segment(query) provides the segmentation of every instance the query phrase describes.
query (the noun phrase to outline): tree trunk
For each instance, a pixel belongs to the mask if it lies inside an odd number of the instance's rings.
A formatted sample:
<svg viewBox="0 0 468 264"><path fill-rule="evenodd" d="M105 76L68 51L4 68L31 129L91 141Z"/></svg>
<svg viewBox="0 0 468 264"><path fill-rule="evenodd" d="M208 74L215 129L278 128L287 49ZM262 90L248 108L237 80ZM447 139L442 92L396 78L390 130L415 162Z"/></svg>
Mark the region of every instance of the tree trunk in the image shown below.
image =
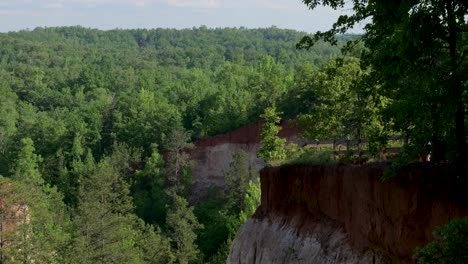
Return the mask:
<svg viewBox="0 0 468 264"><path fill-rule="evenodd" d="M450 82L451 88L456 109L454 113L455 129L455 135L457 154L456 161L457 165L463 165L467 159L466 152L466 136L464 118L465 108L462 99L462 85L460 80L458 77L457 46L457 36L458 30L456 24L456 20L454 12L454 6L452 1L447 1L448 29L448 44L450 56L451 69Z"/></svg>

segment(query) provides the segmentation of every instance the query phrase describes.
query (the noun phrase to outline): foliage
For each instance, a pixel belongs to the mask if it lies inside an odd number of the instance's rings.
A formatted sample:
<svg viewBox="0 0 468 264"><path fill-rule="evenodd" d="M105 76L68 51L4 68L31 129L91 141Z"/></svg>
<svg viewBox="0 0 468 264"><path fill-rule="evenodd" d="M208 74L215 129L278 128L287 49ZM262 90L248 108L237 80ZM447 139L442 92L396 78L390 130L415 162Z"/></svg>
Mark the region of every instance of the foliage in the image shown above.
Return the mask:
<svg viewBox="0 0 468 264"><path fill-rule="evenodd" d="M448 224L437 229L434 233L437 240L430 243L416 253L418 263L424 264L447 263L460 264L468 262L468 218L461 218L450 221Z"/></svg>
<svg viewBox="0 0 468 264"><path fill-rule="evenodd" d="M21 140L21 148L17 158L16 163L14 170L13 178L19 181L27 183L34 185L42 185L44 182L41 174L39 171L39 166L42 161L42 157L36 154L33 142L30 138L25 138Z"/></svg>
<svg viewBox="0 0 468 264"><path fill-rule="evenodd" d="M240 150L234 154L228 170L224 173L225 185L225 189L226 197L228 201L227 208L232 212L238 213L244 206L246 190L250 179L249 163L247 154L244 150Z"/></svg>
<svg viewBox="0 0 468 264"><path fill-rule="evenodd" d="M173 203L169 209L167 214L166 223L169 238L171 239L171 243L176 261L178 263L183 264L192 263L198 258L199 251L195 242L197 237L195 230L204 228L202 227L204 226L199 223L193 212L193 207L189 207L187 201L182 197L176 195L173 199Z"/></svg>
<svg viewBox="0 0 468 264"><path fill-rule="evenodd" d="M0 176L0 199L1 203L0 216L2 222L1 239L1 262L20 263L31 262L44 263L63 262L67 254L68 246L71 241L71 229L69 216L65 206L62 201L63 197L55 188L43 184L41 176L35 169L35 165L30 163L33 149L30 140L24 140L25 146L17 162L15 177L18 181L12 181ZM33 173L35 177L19 176L19 172Z"/></svg>
<svg viewBox="0 0 468 264"><path fill-rule="evenodd" d="M467 85L466 48L467 42L466 19L468 8L465 1L457 0L450 1L431 0L427 1L372 2L366 1L354 1L352 5L353 15L341 15L331 29L325 32L318 32L313 36L306 36L298 43L297 47L310 48L319 38L336 44L335 35L346 31L363 21L365 33L361 38L366 48L361 53L361 65L370 71L365 81L373 86L376 93L390 99L384 108L383 115L386 127L409 136L409 143L415 148L421 148L430 141L433 159L437 161L448 159L455 160L460 164L466 163L467 154L466 139L466 127ZM335 9L345 7L345 0L327 1L303 0L311 9L319 5L329 6ZM352 40L344 47L348 52L359 40Z"/></svg>
<svg viewBox="0 0 468 264"><path fill-rule="evenodd" d="M248 195L250 174L247 162L240 162L238 168L230 170L233 181L226 196L219 195L195 205L194 216L176 209L192 208L176 197L189 195L191 185L190 162L185 151L191 147L190 141L231 131L251 122L257 121L267 106L274 104L288 117L304 111L296 92L302 86L300 70L304 64L318 70L327 60L338 56L340 49L323 42L317 43L313 53L293 49L303 33L275 28L259 29L234 28L218 29L196 28L180 30L170 29L100 30L77 27L40 28L0 34L0 174L11 179L12 189L0 189L12 202L27 206L32 221L18 229L9 251L3 250L4 256L14 256L19 262L58 263L132 262L169 263L189 261L219 261L226 256L230 241L240 225L255 208ZM339 46L351 37L345 36L339 40ZM205 225L205 229L199 229L196 220ZM192 230L184 237L181 230Z"/></svg>
<svg viewBox="0 0 468 264"><path fill-rule="evenodd" d="M286 158L285 144L286 140L278 137L281 127L278 125L280 121L279 113L276 112L276 107L272 106L265 109L265 113L261 117L265 119L265 123L263 125L261 133L261 141L262 145L259 150L258 156L264 159L267 163L271 163L275 161L280 161Z"/></svg>
<svg viewBox="0 0 468 264"><path fill-rule="evenodd" d="M137 146L141 147L147 151L150 149L150 143L161 142L171 131L180 126L181 120L180 114L175 107L167 102L167 99L161 96L156 96L153 92L142 89L137 93L129 95L123 95L117 107L121 110L115 112L115 125L118 132L117 139L123 142L127 141L132 146Z"/></svg>
<svg viewBox="0 0 468 264"><path fill-rule="evenodd" d="M63 203L61 195L53 188L35 186L24 183L20 183L12 182L2 177L0 182L1 188L0 195L3 205L0 215L3 224L6 228L1 230L2 246L1 250L2 262L13 263L22 263L32 261L42 263L62 262L65 258L67 247L70 242L70 223L67 212Z"/></svg>
<svg viewBox="0 0 468 264"><path fill-rule="evenodd" d="M0 117L0 174L5 172L3 168L8 168L8 155L7 151L9 146L12 142L13 138L11 137L17 132L16 122L18 115L16 108L17 95L5 83L1 82L0 87L0 94L2 95L0 98L0 107L2 114Z"/></svg>
<svg viewBox="0 0 468 264"><path fill-rule="evenodd" d="M144 263L159 264L166 264L174 262L175 258L171 250L170 244L170 240L165 236L157 229L150 225L146 225L140 221L140 228L141 232L136 240L137 246L142 249L143 259Z"/></svg>
<svg viewBox="0 0 468 264"><path fill-rule="evenodd" d="M336 163L336 161L334 157L334 153L335 151L331 149L321 149L321 150L313 148L304 148L306 149L302 149L300 154L296 157L290 160L288 160L286 164L292 165L303 164L319 165L324 164L332 164Z"/></svg>
<svg viewBox="0 0 468 264"><path fill-rule="evenodd" d="M229 251L231 242L240 226L250 218L260 204L260 183L258 178L254 181L251 180L251 172L249 170L245 152L240 151L234 155L230 166L225 175L226 182L225 195L221 195L220 190L213 189L206 200L196 205L195 212L196 216L205 228L198 231L198 243L203 254L203 261L210 263L218 263L225 262Z"/></svg>
<svg viewBox="0 0 468 264"><path fill-rule="evenodd" d="M167 166L165 171L168 190L171 196L186 194L190 187L191 183L191 171L192 163L187 152L194 147L190 140L190 132L182 128L179 129L173 130L167 140L166 146L167 154Z"/></svg>
<svg viewBox="0 0 468 264"><path fill-rule="evenodd" d="M141 249L137 248L136 240L138 236L138 231L135 227L136 217L132 214L133 206L129 193L128 186L119 173L115 168L111 166L110 158L107 158L99 163L95 171L88 177L82 179L82 185L79 192L79 201L77 211L77 215L74 219L74 224L77 232L75 241L77 254L86 263L120 263L125 262L138 263L142 262L142 256Z"/></svg>
<svg viewBox="0 0 468 264"><path fill-rule="evenodd" d="M208 193L207 198L195 205L194 212L200 223L203 224L204 228L196 230L197 236L196 242L199 247L204 262L208 261L213 256L219 252L221 246L231 235L229 227L227 225L227 221L229 221L230 215L226 214L226 200L221 190L217 188L212 188Z"/></svg>
<svg viewBox="0 0 468 264"><path fill-rule="evenodd" d="M240 211L239 216L241 222L244 223L252 216L260 205L261 201L261 197L260 180L258 177L255 181L249 180L248 187L246 191L245 198L244 206L242 210Z"/></svg>
<svg viewBox="0 0 468 264"><path fill-rule="evenodd" d="M207 263L212 264L225 264L228 257L232 242L229 238L228 240L223 243L222 243L217 252L217 253L212 256Z"/></svg>
<svg viewBox="0 0 468 264"><path fill-rule="evenodd" d="M360 68L358 59L352 57L349 57L338 60L332 61L325 67L318 72L310 79L308 84L310 93L309 107L308 111L298 116L297 123L304 128L304 137L312 139L316 141L333 139L338 141L338 139L357 142L358 148L360 148L362 140L367 139L372 140L374 135L382 133L382 129L381 122L378 115L380 107L375 104L375 100L381 103L385 102L385 98L374 94L361 82L360 82L365 74Z"/></svg>
<svg viewBox="0 0 468 264"><path fill-rule="evenodd" d="M131 191L135 205L135 213L147 223L156 224L161 226L165 223L168 199L166 192L164 190L166 183L164 172L165 163L163 157L158 152L155 147L150 157L146 159L145 165L143 170L137 170L131 181Z"/></svg>

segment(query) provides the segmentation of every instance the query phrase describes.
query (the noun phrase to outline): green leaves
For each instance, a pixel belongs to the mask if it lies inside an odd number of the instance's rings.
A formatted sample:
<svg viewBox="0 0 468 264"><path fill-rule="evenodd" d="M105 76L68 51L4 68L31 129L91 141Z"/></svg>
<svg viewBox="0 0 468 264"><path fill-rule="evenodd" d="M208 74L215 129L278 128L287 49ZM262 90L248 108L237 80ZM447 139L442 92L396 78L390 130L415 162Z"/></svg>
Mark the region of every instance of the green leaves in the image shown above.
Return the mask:
<svg viewBox="0 0 468 264"><path fill-rule="evenodd" d="M303 84L309 94L307 103L310 107L306 113L298 116L297 121L300 126L304 128L304 136L317 141L335 139L343 139L358 141L365 139L372 139L373 133L378 133L382 129L379 125L379 106L375 101L385 100L381 96L377 96L368 90L373 88L369 88L361 80L368 74L361 70L359 64L359 60L351 57L346 57L340 60L331 61L327 66L317 72L313 72L313 77L308 78L308 83Z"/></svg>
<svg viewBox="0 0 468 264"><path fill-rule="evenodd" d="M194 230L203 228L203 225L199 224L199 223L193 212L193 207L189 207L187 201L182 197L176 195L173 199L173 203L167 213L166 224L174 253L177 262L181 264L186 264L192 262L198 258L199 251L195 243L197 236Z"/></svg>
<svg viewBox="0 0 468 264"><path fill-rule="evenodd" d="M240 150L232 156L232 160L229 165L229 169L224 173L225 185L225 190L227 201L226 208L232 213L237 214L244 208L245 204L245 197L248 185L250 178L249 163L247 154L244 150Z"/></svg>
<svg viewBox="0 0 468 264"><path fill-rule="evenodd" d="M254 180L256 181L249 180L248 185L248 187L245 194L244 207L241 211L239 215L239 216L241 223L244 223L254 214L261 203L261 192L260 179L258 178Z"/></svg>
<svg viewBox="0 0 468 264"><path fill-rule="evenodd" d="M418 263L425 264L437 264L441 263L460 264L468 263L468 218L459 218L451 221L444 226L437 228L434 234L437 240L430 243L416 253Z"/></svg>
<svg viewBox="0 0 468 264"><path fill-rule="evenodd" d="M310 53L292 48L303 33L275 28L249 30L244 28L210 29L204 27L182 30L169 29L104 31L79 27L58 27L0 34L0 174L12 177L14 183L26 187L16 194L26 195L28 189L33 190L30 197L21 197L30 207L33 224L23 229L35 243L18 243L17 247L31 245L35 248L20 251L38 255L37 262L53 263L140 262L163 263L194 261L199 258L206 261L217 252L216 260L221 260L230 246L227 240L255 209L260 190L248 183L251 176L245 157L236 157L237 163L227 174L232 178L227 199L219 198L219 207L212 209L204 220L210 227L201 232L194 216L178 209L192 210L179 196L187 196L191 186L190 163L186 150L191 147L190 141L232 131L246 124L257 121L266 107L275 102L288 117L307 109L302 104L281 102L287 98L294 101L297 90L293 83L301 78L295 69L306 62L313 68L338 55L340 49L319 41ZM265 116L269 123L264 136L267 159L284 159L284 140L275 137L279 130L277 118L268 119L278 114L274 111ZM193 229L210 241L194 240ZM168 148L166 163L158 152L162 148ZM193 243L201 245L204 257ZM134 212L147 222L142 224ZM182 127L194 132L188 134ZM21 260L28 261L24 253ZM340 37L338 45L344 44Z"/></svg>
<svg viewBox="0 0 468 264"><path fill-rule="evenodd" d="M118 110L115 115L115 125L117 138L122 142L126 142L133 146L142 147L149 154L151 143L162 144L165 137L174 129L181 125L181 117L175 106L169 104L165 98L145 89L141 89L137 94L128 94L121 98L118 106Z"/></svg>
<svg viewBox="0 0 468 264"><path fill-rule="evenodd" d="M464 95L468 88L466 84L466 69L462 66L466 60L464 48L467 42L466 33L466 17L468 9L465 3L459 0L447 1L432 0L430 1L379 1L375 2L363 1L352 1L352 7L354 14L350 16L341 15L331 29L323 33L318 31L313 37L307 36L297 45L301 47L310 48L319 38L334 43L336 34L342 33L361 22L365 23L362 39L367 49L363 50L361 58L362 64L370 73L364 79L372 89L377 91L376 95L391 99L382 112L386 122L386 129L409 135L409 143L413 149L430 141L433 160L456 160L460 166L466 163L467 154L466 137L466 116L467 101ZM305 1L312 9L319 5L331 6L332 8L343 7L343 1Z"/></svg>
<svg viewBox="0 0 468 264"><path fill-rule="evenodd" d="M14 173L13 178L18 181L39 186L41 186L44 182L41 174L39 171L39 166L42 161L42 157L36 154L33 142L30 138L25 138L21 140L21 148L14 169Z"/></svg>
<svg viewBox="0 0 468 264"><path fill-rule="evenodd" d="M67 247L71 243L70 222L69 216L65 206L62 201L63 197L56 188L40 185L36 182L17 177L18 181L12 181L0 176L0 199L2 203L2 207L0 211L0 217L2 220L2 225L7 228L2 228L1 233L3 247L0 250L1 252L2 262L14 263L23 263L33 261L39 263L65 262ZM5 245L8 240L8 246Z"/></svg>
<svg viewBox="0 0 468 264"><path fill-rule="evenodd" d="M261 140L262 146L260 147L258 156L264 159L268 163L284 160L286 156L285 144L286 140L278 137L281 127L278 125L281 119L276 111L276 107L272 106L265 109L265 113L261 117L265 119L265 123L263 125L261 133Z"/></svg>
<svg viewBox="0 0 468 264"><path fill-rule="evenodd" d="M129 192L128 184L124 181L118 170L113 167L109 157L101 161L93 173L87 177L82 177L81 182L77 211L77 215L74 219L74 223L76 230L76 246L77 254L81 255L85 262L104 263L141 263L141 250L136 243L140 231L135 228L137 219L133 212L133 204Z"/></svg>

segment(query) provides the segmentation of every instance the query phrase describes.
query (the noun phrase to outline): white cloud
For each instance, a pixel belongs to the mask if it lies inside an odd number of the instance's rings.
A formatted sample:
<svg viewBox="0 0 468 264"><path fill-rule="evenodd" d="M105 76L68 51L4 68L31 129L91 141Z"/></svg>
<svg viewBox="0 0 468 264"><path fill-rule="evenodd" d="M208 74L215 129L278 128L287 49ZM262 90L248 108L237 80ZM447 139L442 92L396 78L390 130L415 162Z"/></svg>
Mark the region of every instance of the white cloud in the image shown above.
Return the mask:
<svg viewBox="0 0 468 264"><path fill-rule="evenodd" d="M154 2L156 1L152 0L57 0L53 1L49 0L39 0L47 3L45 4L47 5L54 4L58 3L62 5L62 7L69 7L79 5L77 6L90 7L97 7L106 6L110 7L118 5L137 6L144 6L149 3Z"/></svg>
<svg viewBox="0 0 468 264"><path fill-rule="evenodd" d="M79 24L91 27L108 29L118 27L125 28L132 27L163 27L188 28L202 24L212 27L238 26L255 27L266 27L272 25L285 28L293 28L309 32L328 29L340 12L318 8L312 12L299 0L0 0L0 32L40 26L74 25Z"/></svg>
<svg viewBox="0 0 468 264"><path fill-rule="evenodd" d="M61 2L51 2L49 3L45 3L44 6L45 8L50 9L60 9L64 8L64 4Z"/></svg>
<svg viewBox="0 0 468 264"><path fill-rule="evenodd" d="M185 8L185 7L208 8L215 8L220 6L219 0L71 0L67 1L74 4L78 4L93 7L97 6L112 5L121 5L142 7L152 5L161 4L165 4L170 6L179 7ZM62 1L65 2L65 0Z"/></svg>
<svg viewBox="0 0 468 264"><path fill-rule="evenodd" d="M292 0L294 1L288 0L240 0L234 1L226 0L222 0L223 7L232 8L245 9L249 9L253 8L257 9L276 10L282 10L303 9L308 9L300 0Z"/></svg>
<svg viewBox="0 0 468 264"><path fill-rule="evenodd" d="M29 4L33 1L31 0L18 0L16 1L12 0L8 0L4 1L0 0L0 7L14 7L22 5Z"/></svg>
<svg viewBox="0 0 468 264"><path fill-rule="evenodd" d="M0 15L5 16L11 16L24 15L26 12L22 10L0 10Z"/></svg>
<svg viewBox="0 0 468 264"><path fill-rule="evenodd" d="M0 10L0 16L6 16L25 17L23 16L30 17L72 17L70 16L77 17L82 16L82 14L75 12L64 12L58 11L50 12L46 11L28 10Z"/></svg>
<svg viewBox="0 0 468 264"><path fill-rule="evenodd" d="M166 3L171 6L180 7L184 7L207 8L217 8L221 6L219 2L220 1L212 0L167 0Z"/></svg>
<svg viewBox="0 0 468 264"><path fill-rule="evenodd" d="M21 6L26 8L26 5L38 5L48 9L58 9L68 7L82 6L91 8L96 7L101 7L105 6L109 7L116 6L126 6L143 7L153 5L163 4L175 7L186 8L200 8L204 9L223 8L228 8L245 9L254 8L280 10L293 9L301 8L306 9L307 7L299 0L239 0L235 1L231 0L34 0L0 0L0 7L12 7L12 8Z"/></svg>

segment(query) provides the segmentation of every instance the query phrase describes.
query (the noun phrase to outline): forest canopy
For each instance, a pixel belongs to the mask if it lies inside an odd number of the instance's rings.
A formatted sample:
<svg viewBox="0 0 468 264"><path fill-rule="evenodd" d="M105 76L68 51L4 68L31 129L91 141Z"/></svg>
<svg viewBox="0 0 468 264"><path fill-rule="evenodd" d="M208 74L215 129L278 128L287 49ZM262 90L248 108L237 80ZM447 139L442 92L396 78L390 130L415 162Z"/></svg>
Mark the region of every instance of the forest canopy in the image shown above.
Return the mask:
<svg viewBox="0 0 468 264"><path fill-rule="evenodd" d="M192 147L191 141L230 131L260 119L266 108L276 105L286 118L309 111L307 101L312 94L302 78L314 74L331 60L340 56L340 46L357 36L342 36L337 47L321 42L311 51L295 50L295 45L305 33L275 28L259 29L234 28L210 29L203 27L181 30L170 29L100 30L77 27L42 28L0 34L0 189L2 217L17 224L17 228L5 231L0 246L1 262L67 263L189 263L200 262L223 263L236 230L255 211L260 199L259 181L248 166L245 153L235 154L224 176L227 183L225 190L213 189L206 200L196 204L187 203L192 182L189 157L183 150ZM166 159L159 153L165 149ZM9 210L19 209L20 213L14 213Z"/></svg>

